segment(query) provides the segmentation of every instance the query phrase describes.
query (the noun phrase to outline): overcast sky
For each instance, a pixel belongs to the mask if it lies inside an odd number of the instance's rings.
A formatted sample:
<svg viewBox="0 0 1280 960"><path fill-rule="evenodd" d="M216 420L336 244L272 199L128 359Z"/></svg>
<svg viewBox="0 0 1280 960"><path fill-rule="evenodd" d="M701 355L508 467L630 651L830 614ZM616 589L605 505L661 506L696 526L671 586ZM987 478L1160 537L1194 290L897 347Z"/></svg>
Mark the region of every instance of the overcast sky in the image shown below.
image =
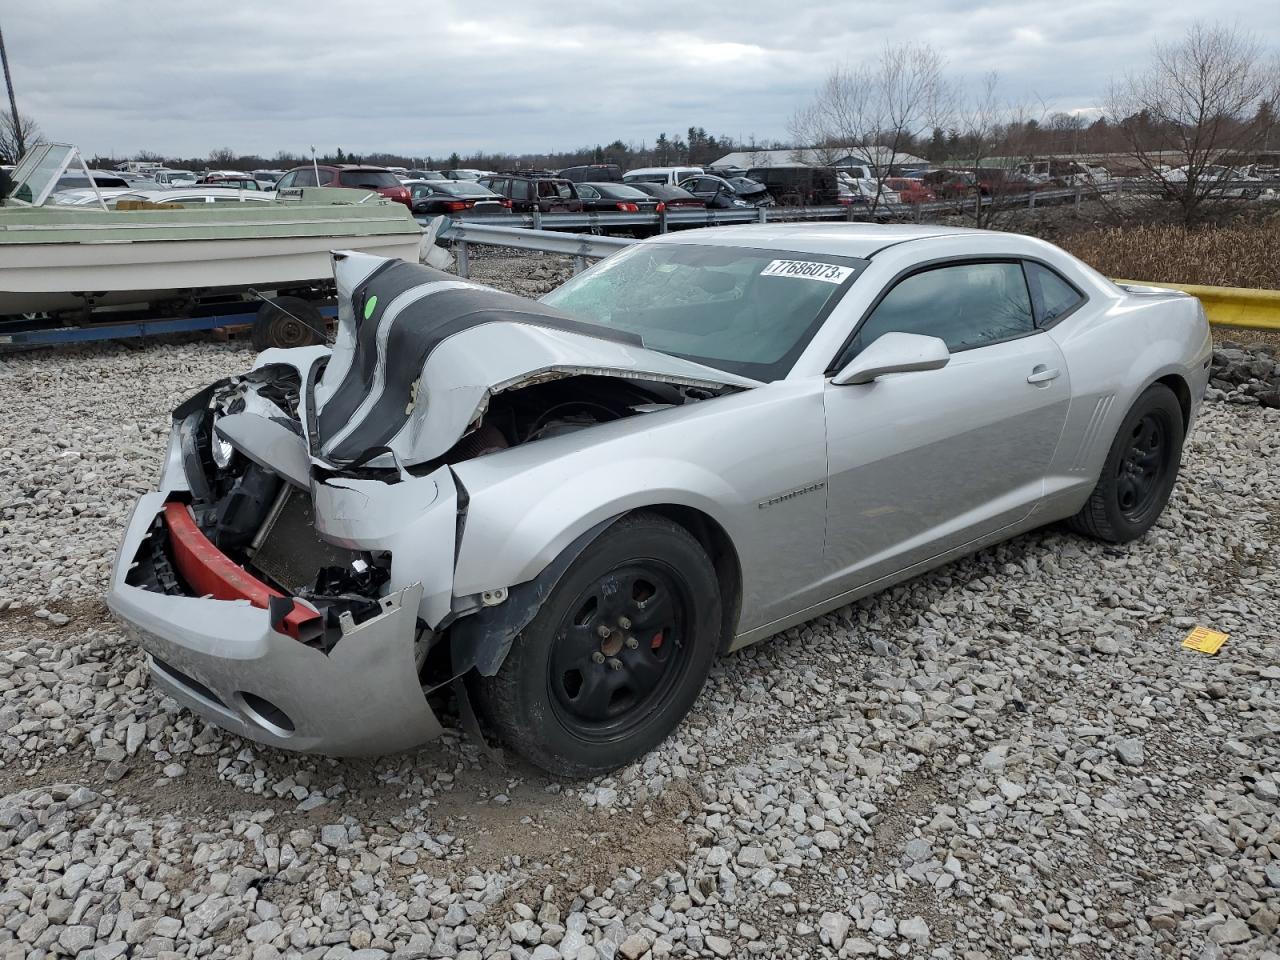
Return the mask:
<svg viewBox="0 0 1280 960"><path fill-rule="evenodd" d="M1196 15L1215 9L1195 0L998 0L912 0L908 3L601 0L576 8L566 3L344 0L196 3L179 0L3 0L0 16L21 111L35 118L48 138L79 144L86 154L128 156L143 148L171 156L203 156L218 146L270 156L278 150L385 150L438 157L480 149L517 153L564 149L618 139L652 144L659 132L682 135L691 124L738 138L786 139L788 117L834 64L870 58L886 40L926 40L943 53L955 78L973 81L995 69L1009 99L1045 101L1049 110L1082 110L1096 106L1111 74L1142 63L1152 40L1178 37ZM1280 2L1251 4L1246 22L1272 49L1280 45Z"/></svg>

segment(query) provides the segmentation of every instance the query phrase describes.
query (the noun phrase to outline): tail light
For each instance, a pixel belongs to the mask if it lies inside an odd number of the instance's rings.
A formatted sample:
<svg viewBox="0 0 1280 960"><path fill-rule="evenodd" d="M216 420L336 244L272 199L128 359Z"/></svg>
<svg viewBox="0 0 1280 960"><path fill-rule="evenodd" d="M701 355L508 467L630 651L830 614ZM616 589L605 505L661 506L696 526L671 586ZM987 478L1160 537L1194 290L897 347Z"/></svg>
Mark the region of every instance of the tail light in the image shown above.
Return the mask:
<svg viewBox="0 0 1280 960"><path fill-rule="evenodd" d="M447 212L460 212L474 207L474 201L452 200L443 202L443 209Z"/></svg>
<svg viewBox="0 0 1280 960"><path fill-rule="evenodd" d="M507 198L503 198L499 204L505 208L511 209L513 205L512 200Z"/></svg>
<svg viewBox="0 0 1280 960"><path fill-rule="evenodd" d="M666 208L666 203L659 201L655 208L655 213L660 213L664 212Z"/></svg>
<svg viewBox="0 0 1280 960"><path fill-rule="evenodd" d="M637 204L632 202L617 202L615 205L618 211L626 213L639 213L639 208Z"/></svg>

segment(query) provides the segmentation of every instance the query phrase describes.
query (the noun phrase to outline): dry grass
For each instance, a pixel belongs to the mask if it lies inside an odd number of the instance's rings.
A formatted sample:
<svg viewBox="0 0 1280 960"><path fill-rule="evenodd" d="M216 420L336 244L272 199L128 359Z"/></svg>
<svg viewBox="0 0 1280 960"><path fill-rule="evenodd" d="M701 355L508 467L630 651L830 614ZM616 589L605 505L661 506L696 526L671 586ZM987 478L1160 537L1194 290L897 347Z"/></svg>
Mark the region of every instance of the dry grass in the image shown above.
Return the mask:
<svg viewBox="0 0 1280 960"><path fill-rule="evenodd" d="M1057 243L1110 277L1134 280L1275 289L1280 289L1280 217L1272 217L1260 222L1189 230L1177 226L1153 225L1092 229L1057 237Z"/></svg>

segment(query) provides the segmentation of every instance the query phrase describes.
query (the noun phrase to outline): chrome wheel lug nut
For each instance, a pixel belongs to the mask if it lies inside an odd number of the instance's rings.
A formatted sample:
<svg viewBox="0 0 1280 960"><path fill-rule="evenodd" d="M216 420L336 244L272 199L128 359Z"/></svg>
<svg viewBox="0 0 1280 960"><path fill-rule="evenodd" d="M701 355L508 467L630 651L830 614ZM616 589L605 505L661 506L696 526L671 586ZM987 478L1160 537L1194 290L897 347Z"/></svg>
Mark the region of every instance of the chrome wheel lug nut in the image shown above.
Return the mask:
<svg viewBox="0 0 1280 960"><path fill-rule="evenodd" d="M597 626L596 631L599 637L606 640L609 636L611 631L605 624L601 624Z"/></svg>
<svg viewBox="0 0 1280 960"><path fill-rule="evenodd" d="M599 651L597 651L592 654L593 663L601 664L605 662L605 657L603 653Z"/></svg>
<svg viewBox="0 0 1280 960"><path fill-rule="evenodd" d="M611 669L615 670L620 670L622 666L621 662L615 658L611 658L608 662Z"/></svg>
<svg viewBox="0 0 1280 960"><path fill-rule="evenodd" d="M626 630L630 629L631 625L631 622L628 617L622 616L624 617L620 617L618 622L621 629Z"/></svg>
<svg viewBox="0 0 1280 960"><path fill-rule="evenodd" d="M638 643L637 639L633 636L627 636L625 643L627 648L631 649L635 649L638 647Z"/></svg>

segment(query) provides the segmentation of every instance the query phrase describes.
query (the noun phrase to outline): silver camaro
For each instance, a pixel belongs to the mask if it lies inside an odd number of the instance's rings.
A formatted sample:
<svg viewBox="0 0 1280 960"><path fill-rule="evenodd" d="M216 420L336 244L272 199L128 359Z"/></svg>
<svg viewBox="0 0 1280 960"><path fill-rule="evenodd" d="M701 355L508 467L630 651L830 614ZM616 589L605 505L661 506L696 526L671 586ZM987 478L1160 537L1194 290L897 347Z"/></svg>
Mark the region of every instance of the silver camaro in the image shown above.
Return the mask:
<svg viewBox="0 0 1280 960"><path fill-rule="evenodd" d="M715 657L992 543L1056 520L1106 542L1139 538L1163 512L1208 379L1211 339L1200 303L1178 292L1119 286L1050 244L1011 234L928 227L835 224L717 228L670 234L632 245L534 302L423 267L356 253L334 253L340 313L336 343L261 353L253 370L208 386L178 407L158 489L139 498L122 542L108 599L112 610L140 638L154 682L186 707L234 733L277 747L349 755L408 749L439 734L433 693L453 691L464 725L486 728L532 762L563 776L599 773L633 760L662 740L691 708Z"/></svg>

